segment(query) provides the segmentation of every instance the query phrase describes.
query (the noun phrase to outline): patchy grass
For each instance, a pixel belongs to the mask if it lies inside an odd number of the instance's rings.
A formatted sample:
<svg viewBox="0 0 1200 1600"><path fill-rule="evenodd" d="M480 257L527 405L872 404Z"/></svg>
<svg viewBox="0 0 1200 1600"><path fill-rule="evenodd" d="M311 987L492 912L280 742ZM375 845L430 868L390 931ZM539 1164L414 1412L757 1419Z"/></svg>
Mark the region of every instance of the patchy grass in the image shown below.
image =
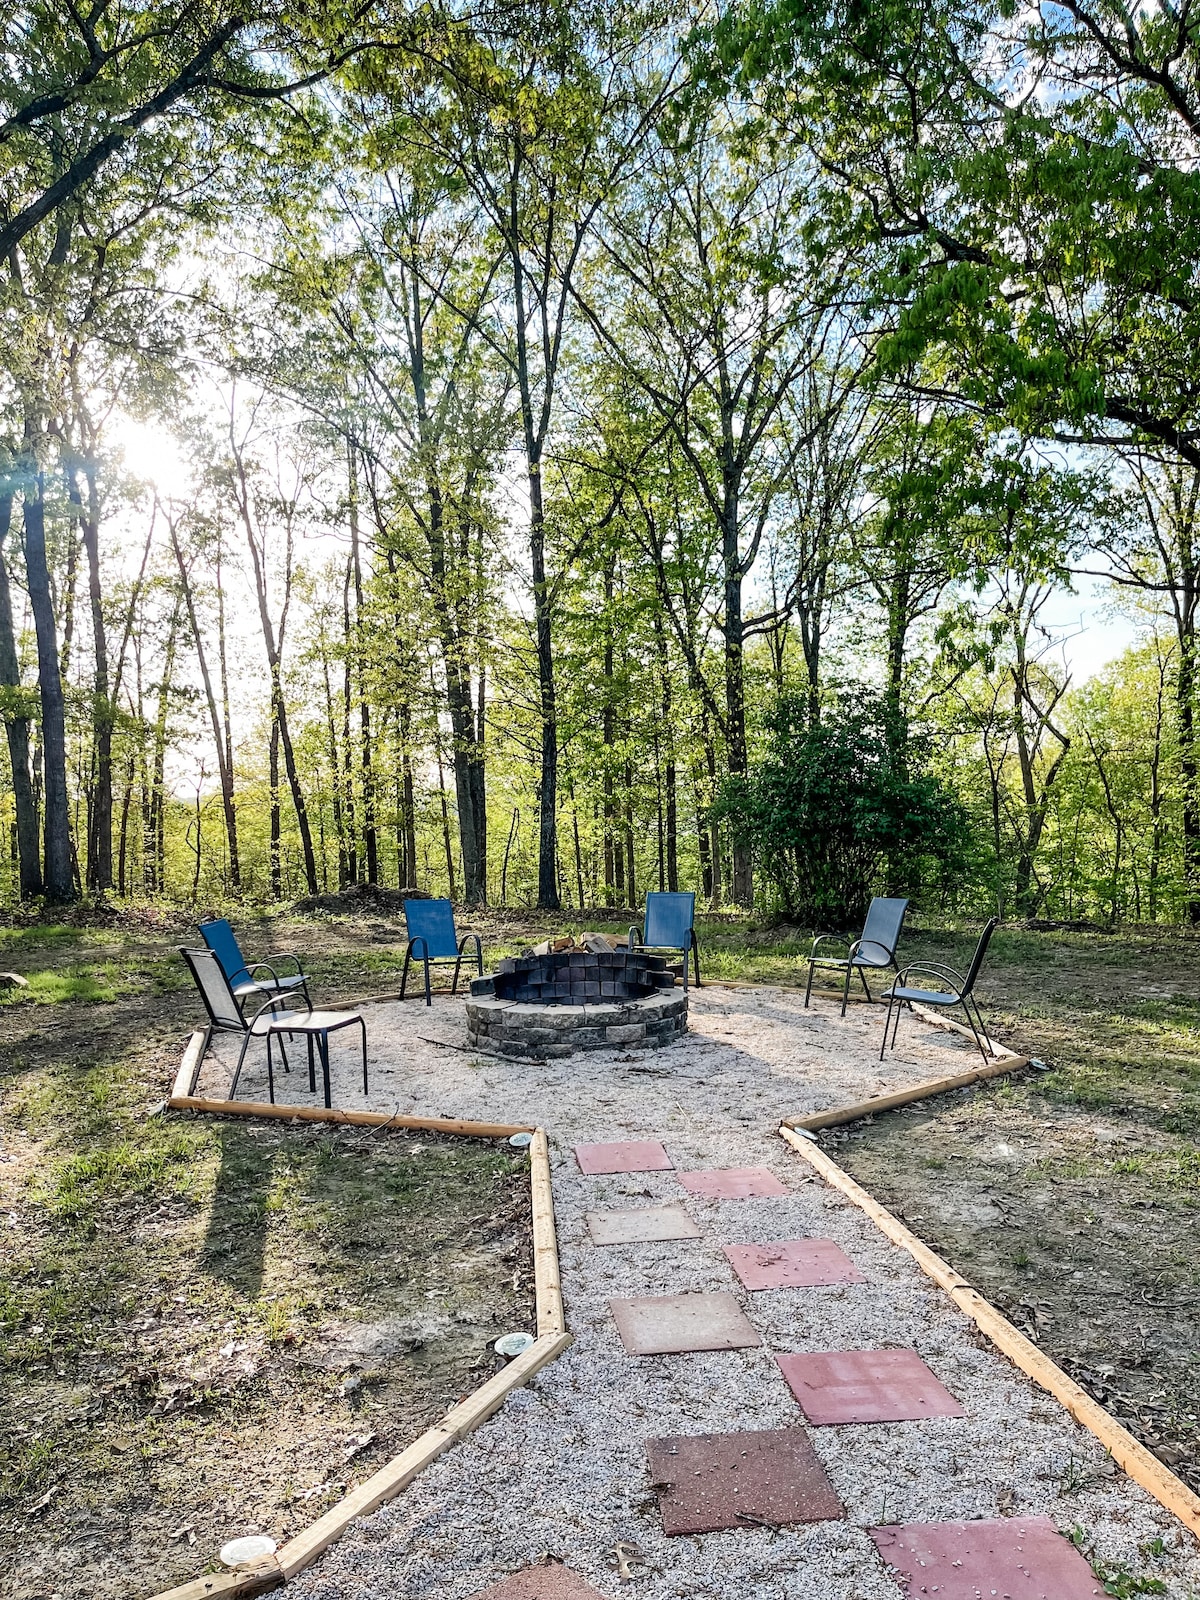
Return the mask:
<svg viewBox="0 0 1200 1600"><path fill-rule="evenodd" d="M65 979L56 998L0 1013L0 1087L6 1139L0 1151L0 1225L6 1232L0 1279L0 1531L5 1595L85 1600L149 1593L211 1570L221 1541L257 1529L281 1539L301 1529L501 1364L489 1347L500 1333L534 1326L526 1158L492 1142L193 1118L157 1110L198 1006L167 950L133 933L119 1004L65 982L97 946L73 937L9 944L3 960ZM355 950L307 928L321 989L394 987L394 953ZM118 937L103 929L106 962ZM53 1027L46 1027L44 1004L57 1007Z"/></svg>

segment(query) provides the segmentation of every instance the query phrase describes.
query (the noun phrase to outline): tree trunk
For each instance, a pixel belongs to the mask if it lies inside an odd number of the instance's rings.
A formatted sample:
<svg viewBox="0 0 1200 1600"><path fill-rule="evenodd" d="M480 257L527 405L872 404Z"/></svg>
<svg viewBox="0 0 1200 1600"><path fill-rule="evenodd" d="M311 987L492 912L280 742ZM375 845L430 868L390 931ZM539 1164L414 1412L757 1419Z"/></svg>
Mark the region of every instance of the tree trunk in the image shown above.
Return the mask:
<svg viewBox="0 0 1200 1600"><path fill-rule="evenodd" d="M12 609L9 577L4 555L5 542L10 531L13 495L9 492L0 497L0 689L10 691L11 697L3 713L11 768L20 893L23 900L41 895L43 886L38 836L38 818L31 780L29 738L30 720L20 707L21 683Z"/></svg>
<svg viewBox="0 0 1200 1600"><path fill-rule="evenodd" d="M44 889L49 900L66 903L76 898L72 867L66 756L65 705L58 644L46 550L42 475L38 471L24 493L24 518L26 570L37 641L42 730L44 833Z"/></svg>
<svg viewBox="0 0 1200 1600"><path fill-rule="evenodd" d="M197 655L217 758L228 853L230 882L235 893L240 893L241 881L234 783L228 725L223 728L217 704L188 570L179 541L176 524L171 522L170 531L184 598Z"/></svg>
<svg viewBox="0 0 1200 1600"><path fill-rule="evenodd" d="M656 614L655 627L661 683L662 727L666 750L664 770L666 878L668 892L678 892L678 804L676 758L676 742L673 712L673 699L667 643L661 615Z"/></svg>
<svg viewBox="0 0 1200 1600"><path fill-rule="evenodd" d="M1187 922L1200 927L1200 810L1195 729L1196 643L1194 632L1180 628L1180 657L1176 689L1176 701L1182 789L1181 822L1185 897L1184 910Z"/></svg>
<svg viewBox="0 0 1200 1600"><path fill-rule="evenodd" d="M727 767L731 776L744 777L748 764L745 709L744 644L742 604L742 574L735 501L727 510L723 532L724 588L724 633ZM750 849L735 839L732 850L731 896L736 905L749 908L753 901L753 876Z"/></svg>
<svg viewBox="0 0 1200 1600"><path fill-rule="evenodd" d="M352 577L351 563L347 561L343 583L343 671L342 694L342 755L343 811L345 822L345 874L340 886L344 888L359 881L359 863L354 786L352 724L352 658L349 596Z"/></svg>
<svg viewBox="0 0 1200 1600"><path fill-rule="evenodd" d="M114 710L110 697L107 637L103 610L99 550L99 502L94 461L89 460L84 467L88 498L85 506L75 470L71 472L68 493L76 514L87 560L89 599L94 651L93 682L93 723L95 743L95 783L88 828L87 881L89 890L102 895L113 887L112 856L112 814L113 810L112 749Z"/></svg>
<svg viewBox="0 0 1200 1600"><path fill-rule="evenodd" d="M360 778L362 794L363 823L366 881L371 884L379 883L378 833L376 824L372 746L371 712L364 663L363 608L364 603L360 547L358 502L357 456L355 440L351 438L348 451L349 519L351 538L351 559L355 594L354 659L357 671L360 717Z"/></svg>
<svg viewBox="0 0 1200 1600"><path fill-rule="evenodd" d="M269 750L269 800L270 806L269 829L269 869L271 894L275 901L282 899L281 823L279 776L279 726L275 706L273 702Z"/></svg>

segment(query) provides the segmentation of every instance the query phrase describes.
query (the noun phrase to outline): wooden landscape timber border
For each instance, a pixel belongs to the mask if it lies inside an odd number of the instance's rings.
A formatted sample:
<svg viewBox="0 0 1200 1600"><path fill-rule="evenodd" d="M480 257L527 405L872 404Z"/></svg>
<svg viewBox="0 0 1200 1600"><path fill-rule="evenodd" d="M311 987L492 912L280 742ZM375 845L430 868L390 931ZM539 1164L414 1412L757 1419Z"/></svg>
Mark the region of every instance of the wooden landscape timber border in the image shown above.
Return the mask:
<svg viewBox="0 0 1200 1600"><path fill-rule="evenodd" d="M781 1126L810 1131L846 1124L961 1088L1018 1072L1028 1066L1031 1059L996 1044L985 1034L993 1059L991 1063L963 1073L921 1083L888 1095L881 1095L848 1106L783 1119ZM911 1009L929 1024L960 1035L975 1042L971 1030L964 1025L918 1004L913 1004ZM790 985L735 982L711 979L708 986L750 990L773 988L787 989Z"/></svg>
<svg viewBox="0 0 1200 1600"><path fill-rule="evenodd" d="M310 1565L356 1521L394 1497L431 1463L494 1414L510 1394L565 1351L573 1341L566 1328L557 1245L547 1134L535 1125L490 1124L446 1118L425 1118L312 1107L206 1100L192 1094L208 1042L209 1030L197 1030L188 1041L168 1107L203 1113L381 1128L392 1127L499 1140L521 1131L533 1134L529 1150L537 1335L533 1345L454 1407L434 1426L349 1493L307 1529L289 1539L270 1557L230 1572L203 1576L154 1596L152 1600L231 1600L275 1590Z"/></svg>
<svg viewBox="0 0 1200 1600"><path fill-rule="evenodd" d="M907 1251L922 1269L1017 1367L1061 1402L1070 1415L1098 1439L1114 1462L1200 1540L1200 1498L964 1279L846 1173L841 1166L817 1146L813 1139L787 1125L780 1125L779 1134L829 1183L859 1207L891 1241Z"/></svg>

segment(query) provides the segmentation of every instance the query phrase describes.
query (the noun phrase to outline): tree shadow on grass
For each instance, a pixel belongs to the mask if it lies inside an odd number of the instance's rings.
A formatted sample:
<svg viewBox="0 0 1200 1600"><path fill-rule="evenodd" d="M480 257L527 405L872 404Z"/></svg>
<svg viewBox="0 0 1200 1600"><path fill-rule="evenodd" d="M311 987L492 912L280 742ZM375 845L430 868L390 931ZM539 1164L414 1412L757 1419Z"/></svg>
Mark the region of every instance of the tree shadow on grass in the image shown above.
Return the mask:
<svg viewBox="0 0 1200 1600"><path fill-rule="evenodd" d="M222 1124L217 1132L220 1156L200 1259L205 1272L252 1300L261 1293L265 1271L265 1256L270 1214L268 1201L274 1184L276 1148L260 1148L248 1129Z"/></svg>

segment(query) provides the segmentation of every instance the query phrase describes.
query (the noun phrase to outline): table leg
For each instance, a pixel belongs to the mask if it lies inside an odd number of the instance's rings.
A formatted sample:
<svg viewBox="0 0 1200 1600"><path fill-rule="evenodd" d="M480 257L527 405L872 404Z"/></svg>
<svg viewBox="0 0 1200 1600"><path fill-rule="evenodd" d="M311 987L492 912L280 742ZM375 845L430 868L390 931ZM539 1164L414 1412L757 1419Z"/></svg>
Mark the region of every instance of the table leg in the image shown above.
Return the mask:
<svg viewBox="0 0 1200 1600"><path fill-rule="evenodd" d="M268 1028L267 1035L267 1064L269 1095L269 1103L274 1104L273 1071L272 1042L272 1034Z"/></svg>
<svg viewBox="0 0 1200 1600"><path fill-rule="evenodd" d="M309 1093L316 1093L314 1057L314 1047L313 1034L306 1034L309 1083Z"/></svg>
<svg viewBox="0 0 1200 1600"><path fill-rule="evenodd" d="M331 1109L331 1094L329 1056L329 1040L327 1031L323 1031L317 1036L322 1066L325 1109Z"/></svg>

